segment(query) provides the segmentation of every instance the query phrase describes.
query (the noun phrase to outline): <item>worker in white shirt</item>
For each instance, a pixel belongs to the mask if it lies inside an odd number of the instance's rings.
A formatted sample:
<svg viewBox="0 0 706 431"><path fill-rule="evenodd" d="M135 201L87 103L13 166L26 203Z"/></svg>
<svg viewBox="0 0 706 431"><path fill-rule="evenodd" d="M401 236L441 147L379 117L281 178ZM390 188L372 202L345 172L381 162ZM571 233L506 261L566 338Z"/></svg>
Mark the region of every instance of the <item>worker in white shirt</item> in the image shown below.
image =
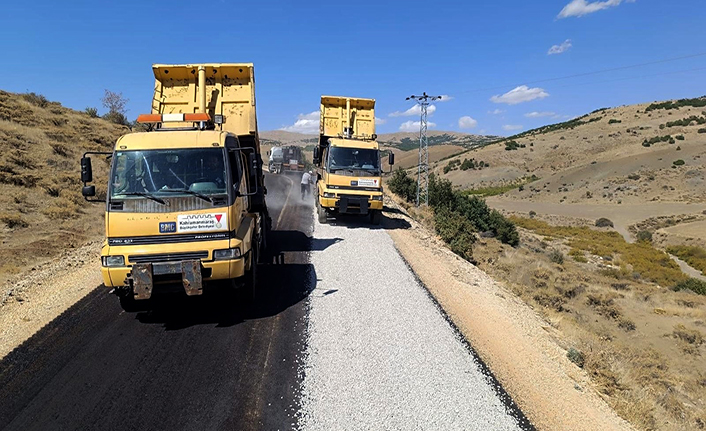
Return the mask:
<svg viewBox="0 0 706 431"><path fill-rule="evenodd" d="M307 171L309 172L305 172L302 176L301 183L301 194L302 200L304 199L306 195L310 194L311 188L310 190L311 184L313 184L314 183L313 178L313 171Z"/></svg>

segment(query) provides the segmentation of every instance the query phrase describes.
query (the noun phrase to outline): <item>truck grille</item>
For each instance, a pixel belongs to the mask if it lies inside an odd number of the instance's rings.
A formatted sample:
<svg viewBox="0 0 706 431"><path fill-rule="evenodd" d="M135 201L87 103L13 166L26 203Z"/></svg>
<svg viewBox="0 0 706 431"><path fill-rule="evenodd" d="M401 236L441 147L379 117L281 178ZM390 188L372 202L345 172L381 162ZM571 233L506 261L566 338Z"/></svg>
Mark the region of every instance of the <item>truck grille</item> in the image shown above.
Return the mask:
<svg viewBox="0 0 706 431"><path fill-rule="evenodd" d="M208 258L208 251L200 251L196 252L174 253L142 255L128 255L128 261L132 263L148 263L167 262L187 260L204 259Z"/></svg>

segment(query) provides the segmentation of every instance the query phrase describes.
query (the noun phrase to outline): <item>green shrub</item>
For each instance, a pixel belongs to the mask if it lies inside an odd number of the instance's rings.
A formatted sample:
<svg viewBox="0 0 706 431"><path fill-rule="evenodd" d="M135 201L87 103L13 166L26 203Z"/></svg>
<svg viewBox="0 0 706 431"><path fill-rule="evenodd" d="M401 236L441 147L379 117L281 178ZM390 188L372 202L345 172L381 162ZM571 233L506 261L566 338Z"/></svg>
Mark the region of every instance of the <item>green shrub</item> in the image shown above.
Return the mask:
<svg viewBox="0 0 706 431"><path fill-rule="evenodd" d="M706 128L699 128L697 132L702 134L705 133L706 133Z"/></svg>
<svg viewBox="0 0 706 431"><path fill-rule="evenodd" d="M673 165L676 166L681 166L685 164L684 160L680 159L673 161Z"/></svg>
<svg viewBox="0 0 706 431"><path fill-rule="evenodd" d="M638 232L636 236L638 241L647 242L647 243L651 243L653 239L652 233L646 230L642 230Z"/></svg>
<svg viewBox="0 0 706 431"><path fill-rule="evenodd" d="M507 151L516 150L519 148L520 148L520 144L513 140L506 142L505 150Z"/></svg>
<svg viewBox="0 0 706 431"><path fill-rule="evenodd" d="M683 135L679 135L675 136L675 139L680 140L684 141L683 140L685 139Z"/></svg>
<svg viewBox="0 0 706 431"><path fill-rule="evenodd" d="M585 358L582 352L574 348L570 348L567 353L567 358L572 362L578 366L578 367L583 368L585 364Z"/></svg>
<svg viewBox="0 0 706 431"><path fill-rule="evenodd" d="M606 218L598 218L600 219L596 220L595 225L597 227L609 227L613 228L614 226L613 222L610 220Z"/></svg>
<svg viewBox="0 0 706 431"><path fill-rule="evenodd" d="M435 230L444 241L448 244L450 249L456 254L467 260L472 261L472 247L476 240L473 226L468 219L460 214L445 207L440 207L434 211L434 220Z"/></svg>
<svg viewBox="0 0 706 431"><path fill-rule="evenodd" d="M407 175L405 170L399 167L393 174L392 178L388 181L388 185L391 191L409 202L413 202L416 201L416 197L417 185L416 181Z"/></svg>
<svg viewBox="0 0 706 431"><path fill-rule="evenodd" d="M680 107L692 106L693 107L701 107L706 106L706 98L681 99L674 101L670 101L650 104L645 110L647 112L654 110L661 109L669 110L673 109L677 109Z"/></svg>
<svg viewBox="0 0 706 431"><path fill-rule="evenodd" d="M93 107L87 107L86 109L85 107L85 112L89 117L94 118L98 118L98 112L97 108Z"/></svg>
<svg viewBox="0 0 706 431"><path fill-rule="evenodd" d="M610 119L608 123L608 124L612 124L621 123L621 120L615 119Z"/></svg>
<svg viewBox="0 0 706 431"><path fill-rule="evenodd" d="M704 274L706 274L706 250L700 247L692 246L676 245L678 246L670 246L666 248L667 252L676 256L686 262L692 267L700 271Z"/></svg>
<svg viewBox="0 0 706 431"><path fill-rule="evenodd" d="M676 284L672 289L676 291L685 290L689 290L700 295L706 295L706 282L693 278L688 279L680 282Z"/></svg>
<svg viewBox="0 0 706 431"><path fill-rule="evenodd" d="M107 113L103 116L104 120L120 125L128 126L131 124L130 123L127 119L127 118L124 114L119 112L112 111Z"/></svg>

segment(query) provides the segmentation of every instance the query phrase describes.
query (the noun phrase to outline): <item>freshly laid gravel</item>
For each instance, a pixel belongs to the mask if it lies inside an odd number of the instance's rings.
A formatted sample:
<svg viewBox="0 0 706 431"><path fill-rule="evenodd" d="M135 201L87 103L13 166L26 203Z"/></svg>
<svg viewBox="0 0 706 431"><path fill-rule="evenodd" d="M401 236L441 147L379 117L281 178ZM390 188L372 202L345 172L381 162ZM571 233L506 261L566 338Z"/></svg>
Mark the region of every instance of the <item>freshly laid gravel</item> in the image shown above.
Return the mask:
<svg viewBox="0 0 706 431"><path fill-rule="evenodd" d="M374 229L364 224L321 225L316 221L311 258L318 282L309 298L308 342L303 363L303 381L298 425L301 430L500 430L519 429L515 419L510 415L469 351L439 311L397 252L391 239L383 229Z"/></svg>

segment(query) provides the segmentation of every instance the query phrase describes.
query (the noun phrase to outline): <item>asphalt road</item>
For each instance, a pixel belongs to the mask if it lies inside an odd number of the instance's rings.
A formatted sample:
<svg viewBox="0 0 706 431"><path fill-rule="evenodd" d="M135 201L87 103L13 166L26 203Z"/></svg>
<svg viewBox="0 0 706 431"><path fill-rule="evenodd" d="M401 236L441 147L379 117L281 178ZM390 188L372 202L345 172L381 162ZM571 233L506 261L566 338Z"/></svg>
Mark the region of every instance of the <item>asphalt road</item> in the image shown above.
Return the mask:
<svg viewBox="0 0 706 431"><path fill-rule="evenodd" d="M103 429L171 429L222 429L259 430L289 429L294 426L300 380L297 361L303 348L306 323L306 298L317 279L307 257L312 226L311 206L300 202L290 180L280 176L267 176L274 232L270 245L275 251L273 263L260 267L260 285L264 287L264 299L259 306L251 308L240 304L234 295L216 294L193 298L161 300L151 312L124 313L115 297L100 287L80 301L3 359L0 363L0 429L16 430Z"/></svg>
<svg viewBox="0 0 706 431"><path fill-rule="evenodd" d="M99 287L0 361L0 430L67 430L82 429L159 430L396 429L533 429L459 335L398 254L384 227L373 227L359 219L334 221L326 225L314 223L312 201L301 202L298 179L267 175L268 199L274 230L270 244L272 255L259 271L261 299L256 306L245 306L236 295L212 291L200 297L161 299L150 312L124 313L115 297Z"/></svg>

